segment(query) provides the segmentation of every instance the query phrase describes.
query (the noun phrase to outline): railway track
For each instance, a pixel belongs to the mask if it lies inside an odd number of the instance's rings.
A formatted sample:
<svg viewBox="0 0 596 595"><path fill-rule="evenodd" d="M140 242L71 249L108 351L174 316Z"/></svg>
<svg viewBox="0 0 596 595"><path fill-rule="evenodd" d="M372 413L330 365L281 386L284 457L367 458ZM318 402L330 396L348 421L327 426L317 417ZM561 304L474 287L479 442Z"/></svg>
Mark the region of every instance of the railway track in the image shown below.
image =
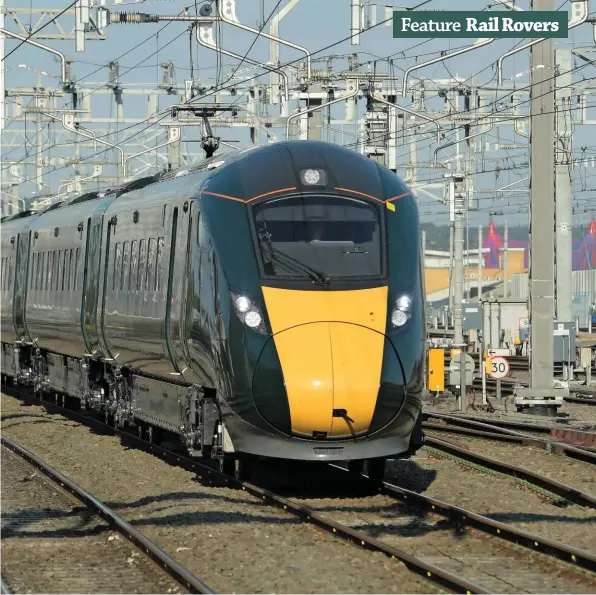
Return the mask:
<svg viewBox="0 0 596 595"><path fill-rule="evenodd" d="M102 431L107 431L121 437L124 442L143 449L161 458L195 473L202 480L207 478L217 484L242 490L256 497L263 503L275 506L338 537L345 539L363 548L383 553L393 559L400 560L409 569L427 580L457 593L488 593L489 591L441 568L426 562L398 548L394 547L323 515L312 508L283 497L269 490L247 482L240 482L233 477L222 473L210 466L181 454L151 443L129 432L115 428L89 415L71 410L45 400L41 401L27 392L11 387L4 387L4 391L13 396L41 404L51 412L61 413L79 422Z"/></svg>
<svg viewBox="0 0 596 595"><path fill-rule="evenodd" d="M490 420L479 421L480 418L472 419L438 413L426 413L423 427L429 430L440 432L465 435L485 439L519 444L523 446L537 447L556 454L560 454L592 464L596 464L596 449L572 444L555 439L544 439L533 435L512 430L508 430ZM538 426L531 424L525 424L518 422L513 426L526 432L550 433L557 428L545 426ZM427 420L438 420L442 423L437 423Z"/></svg>
<svg viewBox="0 0 596 595"><path fill-rule="evenodd" d="M3 434L0 437L3 452L2 469L3 581L12 587L15 592L74 592L87 592L90 586L134 592L179 592L179 587L191 593L214 593L209 587L121 517L116 512L21 445ZM116 541L120 537L132 543L136 549L134 553ZM51 480L58 490L43 480L43 475ZM51 547L53 555L47 558L44 551ZM110 529L117 534L106 537ZM77 501L85 507L77 506Z"/></svg>
<svg viewBox="0 0 596 595"><path fill-rule="evenodd" d="M546 492L553 499L559 498L569 502L596 509L596 497L555 480L512 464L470 451L439 438L426 436L426 445L459 461L470 463L481 468L513 477Z"/></svg>
<svg viewBox="0 0 596 595"><path fill-rule="evenodd" d="M119 435L125 440L170 462L196 472L200 478L208 476L229 486L241 489L257 497L265 503L279 507L322 529L367 549L383 552L387 556L401 560L406 566L426 579L456 592L495 592L462 577L460 572L450 572L435 564L359 530L348 523L329 518L308 504L281 496L270 490L247 482L240 482L230 476L223 475L210 467L180 454L149 443L133 434L116 429L88 416L42 401L43 405L50 410L56 410L88 425L97 425ZM593 554L565 544L556 542L492 520L470 511L447 504L384 482L379 489L382 494L395 500L441 516L449 521L450 525L460 527L469 526L504 541L510 542L567 562L575 567L591 572L596 571L596 558ZM368 481L366 477L350 475L350 479L356 481ZM22 395L29 399L31 395Z"/></svg>

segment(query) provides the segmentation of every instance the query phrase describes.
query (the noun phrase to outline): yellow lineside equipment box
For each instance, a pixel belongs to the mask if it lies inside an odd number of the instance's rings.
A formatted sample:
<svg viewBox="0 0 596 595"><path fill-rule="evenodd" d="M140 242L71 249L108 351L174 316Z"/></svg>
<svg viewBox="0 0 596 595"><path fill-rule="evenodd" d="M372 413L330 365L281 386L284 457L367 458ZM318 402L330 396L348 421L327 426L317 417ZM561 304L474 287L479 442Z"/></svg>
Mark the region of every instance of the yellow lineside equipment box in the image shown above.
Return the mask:
<svg viewBox="0 0 596 595"><path fill-rule="evenodd" d="M487 357L485 361L485 374L489 376L491 375L492 369L492 359L491 357Z"/></svg>
<svg viewBox="0 0 596 595"><path fill-rule="evenodd" d="M444 349L429 349L428 364L428 390L432 392L443 392L445 387L445 353Z"/></svg>

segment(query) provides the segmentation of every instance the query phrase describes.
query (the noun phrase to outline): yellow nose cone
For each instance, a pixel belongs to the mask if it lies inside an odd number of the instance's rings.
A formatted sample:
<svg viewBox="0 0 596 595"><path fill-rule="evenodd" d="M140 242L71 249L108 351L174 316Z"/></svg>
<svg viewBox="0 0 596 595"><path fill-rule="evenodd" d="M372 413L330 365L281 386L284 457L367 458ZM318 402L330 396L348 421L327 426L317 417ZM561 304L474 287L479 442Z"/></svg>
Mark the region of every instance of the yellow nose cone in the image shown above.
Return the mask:
<svg viewBox="0 0 596 595"><path fill-rule="evenodd" d="M385 337L384 333L387 307L387 287L350 291L300 291L263 287L268 314L273 330L275 344L281 364L290 410L292 433L307 437L320 432L332 437L348 437L367 433L374 411L380 383Z"/></svg>

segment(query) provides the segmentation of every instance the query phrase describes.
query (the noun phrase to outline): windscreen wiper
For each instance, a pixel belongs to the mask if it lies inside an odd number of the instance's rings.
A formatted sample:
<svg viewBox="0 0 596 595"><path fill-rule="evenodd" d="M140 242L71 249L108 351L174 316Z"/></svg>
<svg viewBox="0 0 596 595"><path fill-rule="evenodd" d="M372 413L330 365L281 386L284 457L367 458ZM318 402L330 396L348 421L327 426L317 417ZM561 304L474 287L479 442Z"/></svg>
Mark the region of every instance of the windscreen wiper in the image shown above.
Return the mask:
<svg viewBox="0 0 596 595"><path fill-rule="evenodd" d="M293 266L309 276L317 285L330 286L330 278L324 273L313 268L299 260L280 251L272 246L271 236L264 224L263 229L258 233L261 244L273 259L286 266ZM262 245L264 241L266 247Z"/></svg>

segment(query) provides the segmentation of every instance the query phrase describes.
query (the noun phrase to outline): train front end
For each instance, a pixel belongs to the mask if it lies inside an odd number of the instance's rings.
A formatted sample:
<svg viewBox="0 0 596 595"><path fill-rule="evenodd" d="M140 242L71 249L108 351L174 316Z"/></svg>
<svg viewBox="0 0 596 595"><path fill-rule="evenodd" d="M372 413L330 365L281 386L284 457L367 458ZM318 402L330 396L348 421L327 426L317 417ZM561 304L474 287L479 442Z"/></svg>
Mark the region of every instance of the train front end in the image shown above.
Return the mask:
<svg viewBox="0 0 596 595"><path fill-rule="evenodd" d="M225 352L230 372L223 394L225 429L234 452L287 459L331 461L385 459L413 452L424 443L420 425L420 398L424 383L424 305L417 206L408 188L392 172L356 154L335 146L305 141L273 145L266 160L266 175L257 176L257 152L250 168L247 156L243 169L244 215L237 210L240 205L229 203L230 216L218 216L229 223L228 241L237 248L235 266L223 265L228 303ZM213 190L211 184L205 196L233 198L231 194Z"/></svg>

